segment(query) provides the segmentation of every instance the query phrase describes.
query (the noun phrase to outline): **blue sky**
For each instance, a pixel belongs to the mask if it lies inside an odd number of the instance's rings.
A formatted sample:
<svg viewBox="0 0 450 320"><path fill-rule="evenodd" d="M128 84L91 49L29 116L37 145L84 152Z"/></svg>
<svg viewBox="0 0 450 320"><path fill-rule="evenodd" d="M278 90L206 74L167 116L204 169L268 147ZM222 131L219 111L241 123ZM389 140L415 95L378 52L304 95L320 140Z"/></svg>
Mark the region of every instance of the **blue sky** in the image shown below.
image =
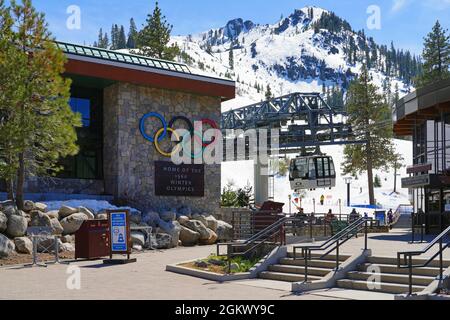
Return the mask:
<svg viewBox="0 0 450 320"><path fill-rule="evenodd" d="M421 53L422 49L423 38L431 29L435 21L439 19L445 28L450 28L450 0L373 0L369 1L361 0L307 0L229 0L225 1L203 0L160 0L160 5L169 22L174 25L173 34L178 35L192 34L225 25L228 20L239 17L263 24L277 22L282 15L287 16L297 8L301 8L307 5L313 5L333 11L350 22L354 29L358 30L364 28L368 34L374 37L377 42L389 44L392 39L398 48L409 49L415 53ZM45 13L53 34L60 40L65 41L90 44L96 40L99 28L103 27L109 33L112 23L124 24L128 30L129 18L134 17L139 27L143 24L147 13L154 8L154 0L34 0L34 5L41 11ZM69 30L66 26L66 22L69 15L65 12L70 5L78 5L81 10L81 30ZM377 5L381 10L381 30L367 30L367 20L369 16L366 11L370 5Z"/></svg>

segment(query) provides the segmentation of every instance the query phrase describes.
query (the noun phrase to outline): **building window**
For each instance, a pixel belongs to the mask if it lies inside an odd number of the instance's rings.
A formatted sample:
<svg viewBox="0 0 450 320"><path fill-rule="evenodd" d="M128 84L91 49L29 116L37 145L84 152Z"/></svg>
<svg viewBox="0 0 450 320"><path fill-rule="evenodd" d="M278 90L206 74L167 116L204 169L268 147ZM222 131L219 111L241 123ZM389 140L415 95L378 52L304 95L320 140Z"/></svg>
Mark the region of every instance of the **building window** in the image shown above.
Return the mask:
<svg viewBox="0 0 450 320"><path fill-rule="evenodd" d="M103 179L103 103L103 91L98 89L90 89L86 88L72 87L71 94L70 105L73 111L80 114L82 119L82 127L77 129L78 144L80 151L76 156L66 158L61 161L64 169L59 176L60 178L77 179L89 179L98 180Z"/></svg>

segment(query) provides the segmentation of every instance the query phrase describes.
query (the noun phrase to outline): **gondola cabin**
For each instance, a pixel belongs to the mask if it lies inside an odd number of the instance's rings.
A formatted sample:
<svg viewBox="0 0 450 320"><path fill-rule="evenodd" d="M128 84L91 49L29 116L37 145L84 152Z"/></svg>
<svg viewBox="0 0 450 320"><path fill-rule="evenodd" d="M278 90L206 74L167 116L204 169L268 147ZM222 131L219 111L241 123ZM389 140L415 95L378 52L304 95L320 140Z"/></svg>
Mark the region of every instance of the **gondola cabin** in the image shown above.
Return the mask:
<svg viewBox="0 0 450 320"><path fill-rule="evenodd" d="M310 190L322 188L333 188L336 184L336 173L333 158L329 156L300 156L295 159L292 159L290 163L290 177L289 175L292 190Z"/></svg>

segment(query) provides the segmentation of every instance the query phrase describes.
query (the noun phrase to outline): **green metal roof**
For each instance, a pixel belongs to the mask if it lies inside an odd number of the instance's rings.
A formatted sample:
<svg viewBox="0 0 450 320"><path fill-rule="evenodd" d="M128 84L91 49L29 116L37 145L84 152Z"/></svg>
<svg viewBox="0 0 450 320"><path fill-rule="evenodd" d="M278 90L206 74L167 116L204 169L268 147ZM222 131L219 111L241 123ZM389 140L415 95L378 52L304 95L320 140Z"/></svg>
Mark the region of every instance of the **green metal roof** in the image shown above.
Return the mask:
<svg viewBox="0 0 450 320"><path fill-rule="evenodd" d="M162 70L182 73L187 74L191 74L190 70L186 65L174 62L151 58L137 55L129 54L98 48L56 41L56 44L64 53L93 58L139 66L148 67Z"/></svg>

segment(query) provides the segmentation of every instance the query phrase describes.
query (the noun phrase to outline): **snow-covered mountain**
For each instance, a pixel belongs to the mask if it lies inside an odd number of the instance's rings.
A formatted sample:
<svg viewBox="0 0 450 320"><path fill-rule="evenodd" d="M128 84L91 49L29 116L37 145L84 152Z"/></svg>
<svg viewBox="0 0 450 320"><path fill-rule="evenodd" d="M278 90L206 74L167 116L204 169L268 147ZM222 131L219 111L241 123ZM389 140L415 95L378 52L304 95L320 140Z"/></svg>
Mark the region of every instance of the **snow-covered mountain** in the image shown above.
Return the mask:
<svg viewBox="0 0 450 320"><path fill-rule="evenodd" d="M412 90L412 79L419 72L420 62L408 52L383 45L376 44L373 39L365 36L363 31L355 32L347 22L328 11L317 7L305 7L274 24L259 24L239 18L228 22L224 27L193 35L172 37L172 42L178 44L182 51L182 60L200 73L231 78L237 81L237 98L222 104L222 111L247 105L263 100L269 84L274 97L293 92L322 92L326 94L333 88L346 91L350 82L360 71L364 62L369 61L370 72L374 82L386 96L393 95L398 90L399 97ZM378 170L374 173L379 175L383 182L383 188L376 190L377 200L384 205L394 208L400 204L408 203L408 190L399 189L400 194L393 194L393 172ZM248 182L253 184L253 162L235 162L222 164L222 186L232 181L242 188ZM336 188L332 190L319 190L305 194L304 206L308 210L312 210L313 198L318 199L322 193L326 195L328 207L336 211L338 199L346 199L346 188L343 178L339 175ZM353 204L368 204L367 175L362 175L352 184ZM287 177L278 177L275 182L275 200L287 203L288 195L292 194ZM412 143L405 141L396 141L398 151L405 159L405 166L411 163ZM322 151L334 157L337 168L341 167L344 146L324 147ZM403 168L400 173L403 177L407 173Z"/></svg>
<svg viewBox="0 0 450 320"><path fill-rule="evenodd" d="M307 92L325 92L334 86L346 90L349 83L360 71L363 61L369 61L369 66L374 82L386 92L394 92L397 88L400 95L411 90L411 80L417 72L419 61L408 52L376 44L372 38L366 37L363 31L355 32L348 23L331 12L317 7L305 7L274 24L258 24L238 18L228 22L224 27L193 35L172 37L172 42L176 42L183 52L182 61L203 73L232 78L237 81L237 96L246 102L263 100L268 83L274 96L300 91Z"/></svg>

